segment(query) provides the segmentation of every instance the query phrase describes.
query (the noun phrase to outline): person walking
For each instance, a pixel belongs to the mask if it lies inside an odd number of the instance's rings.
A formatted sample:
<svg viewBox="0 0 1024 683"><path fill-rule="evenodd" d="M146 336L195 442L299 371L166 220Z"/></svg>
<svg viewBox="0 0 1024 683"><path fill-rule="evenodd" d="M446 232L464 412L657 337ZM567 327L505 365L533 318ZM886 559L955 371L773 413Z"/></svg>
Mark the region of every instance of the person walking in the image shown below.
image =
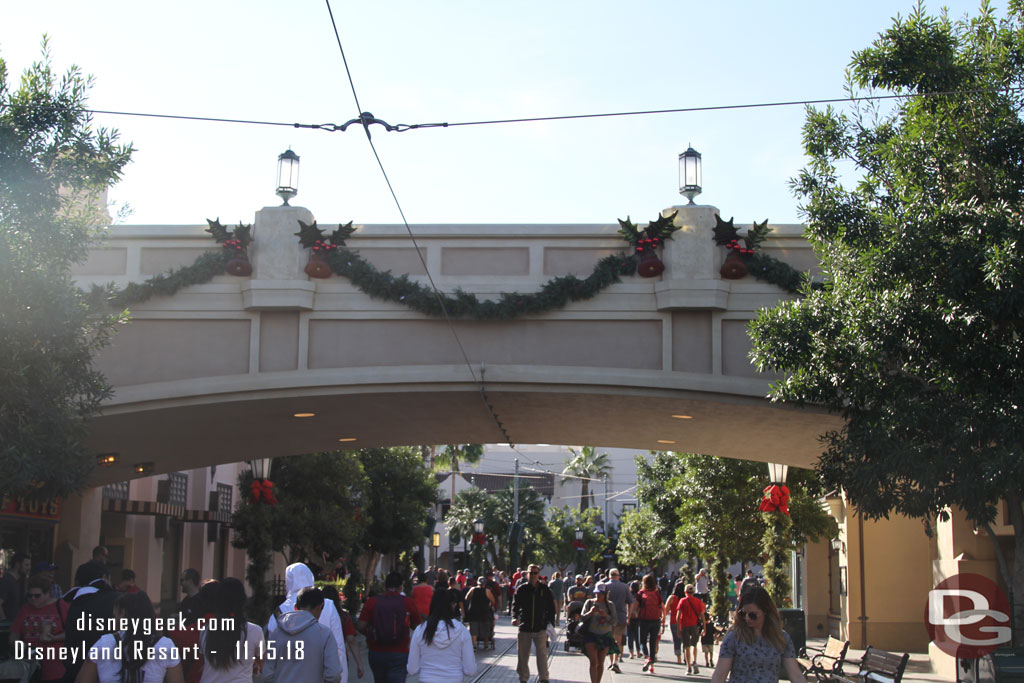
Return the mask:
<svg viewBox="0 0 1024 683"><path fill-rule="evenodd" d="M477 670L473 639L469 631L453 616L451 599L439 592L433 596L426 621L417 626L411 637L408 660L406 670L409 675L418 675L419 683L462 683L464 676L473 676ZM480 576L478 583L471 591L486 592L486 579Z"/></svg>
<svg viewBox="0 0 1024 683"><path fill-rule="evenodd" d="M466 596L466 619L472 639L473 647L483 649L494 643L494 615L496 607L496 600L487 588L486 578L482 576L478 578L477 585L471 588Z"/></svg>
<svg viewBox="0 0 1024 683"><path fill-rule="evenodd" d="M26 588L26 583L31 565L31 558L25 553L17 552L13 556L7 568L0 577L0 619L14 619L25 602Z"/></svg>
<svg viewBox="0 0 1024 683"><path fill-rule="evenodd" d="M370 598L362 608L357 626L367 637L369 654L368 659L375 683L404 683L407 676L406 669L409 657L410 629L419 625L421 620L414 601L401 593L403 581L401 574L393 571L385 577L385 592ZM434 590L450 602L452 596L445 590Z"/></svg>
<svg viewBox="0 0 1024 683"><path fill-rule="evenodd" d="M120 594L114 603L113 616L119 619L126 619L127 630L102 635L87 651L88 656L75 680L79 683L161 683L183 683L184 679L177 649L170 639L151 632L155 613L149 596L143 591L133 593ZM102 567L96 565L98 571L103 571Z"/></svg>
<svg viewBox="0 0 1024 683"><path fill-rule="evenodd" d="M700 600L706 605L710 605L710 580L706 568L701 567L694 581L695 597Z"/></svg>
<svg viewBox="0 0 1024 683"><path fill-rule="evenodd" d="M565 582L563 581L561 572L557 571L552 574L551 580L547 583L554 596L556 605L556 627L560 625L561 621L561 616L564 605L565 587Z"/></svg>
<svg viewBox="0 0 1024 683"><path fill-rule="evenodd" d="M617 673L622 673L619 667L619 663L623 655L623 649L629 605L634 601L634 597L626 584L621 581L621 575L618 568L611 568L609 572L609 580L605 583L607 587L608 599L615 605L616 621L613 631L613 637L617 647L611 653L609 657L610 661L609 669Z"/></svg>
<svg viewBox="0 0 1024 683"><path fill-rule="evenodd" d="M700 636L704 629L706 605L694 595L694 587L691 583L684 587L685 596L679 600L675 608L677 615L677 620L683 647L683 652L688 674L699 674L699 669L697 654L697 648Z"/></svg>
<svg viewBox="0 0 1024 683"><path fill-rule="evenodd" d="M529 661L531 645L535 648L540 683L547 683L549 679L547 656L547 626L555 624L555 601L549 587L539 582L540 566L531 563L528 569L527 582L518 587L513 598L513 626L519 626L517 641L518 647L518 659L517 672L521 683L526 683L530 676Z"/></svg>
<svg viewBox="0 0 1024 683"><path fill-rule="evenodd" d="M209 598L209 607L215 621L207 621L207 627L200 634L200 650L203 654L203 665L199 683L251 683L253 679L254 662L262 659L264 639L262 628L244 619L246 596L244 585L239 579L230 577L218 582L214 581L215 588L205 593ZM225 628L230 624L232 628Z"/></svg>
<svg viewBox="0 0 1024 683"><path fill-rule="evenodd" d="M106 569L104 564L89 561L79 566L75 578L76 587L70 590L65 596L70 605L65 626L66 635L65 644L70 650L89 650L105 631L96 627L97 619L108 619L114 616L116 602L121 594L113 590L105 577ZM74 682L83 664L82 659L65 661L65 675L63 680L69 683Z"/></svg>
<svg viewBox="0 0 1024 683"><path fill-rule="evenodd" d="M339 649L331 630L320 621L326 605L322 589L308 586L298 590L294 604L294 610L281 614L274 630L267 638L267 652L275 655L268 657L263 673L263 683L289 683L300 681L311 683L345 683Z"/></svg>
<svg viewBox="0 0 1024 683"><path fill-rule="evenodd" d="M807 683L797 662L793 640L783 628L780 616L768 593L763 588L757 587L741 593L736 617L730 630L724 638L719 651L719 659L712 678L713 683L752 683L776 683L780 678L780 671L785 670L791 683Z"/></svg>
<svg viewBox="0 0 1024 683"><path fill-rule="evenodd" d="M289 613L298 609L297 604L298 596L302 589L314 586L314 578L310 569L304 563L294 563L286 568L285 580L286 590L286 600L280 604L271 617L267 625L268 642L278 625L278 619ZM344 683L348 680L347 655L343 631L337 609L315 611L320 622L330 630L337 650L337 656L341 669L340 682Z"/></svg>
<svg viewBox="0 0 1024 683"><path fill-rule="evenodd" d="M756 579L752 570L747 570L745 577L740 585L739 592L741 596L749 590L760 586L760 582Z"/></svg>
<svg viewBox="0 0 1024 683"><path fill-rule="evenodd" d="M727 587L727 597L729 604L729 608L730 614L736 610L738 602L738 595L737 584L730 572L727 576L726 589Z"/></svg>
<svg viewBox="0 0 1024 683"><path fill-rule="evenodd" d="M601 583L596 586L594 597L585 602L581 616L584 627L584 650L589 660L590 683L600 683L603 673L605 655L617 649L614 632L617 621L615 604L609 601L609 583Z"/></svg>
<svg viewBox="0 0 1024 683"><path fill-rule="evenodd" d="M677 664L682 664L682 638L678 622L678 613L676 610L679 601L685 597L685 587L682 581L677 581L671 594L665 604L664 610L669 619L669 627L671 632L673 644L673 649L677 660Z"/></svg>
<svg viewBox="0 0 1024 683"><path fill-rule="evenodd" d="M350 613L341 606L341 597L335 585L327 584L322 589L326 599L333 605L340 618L347 654L355 660L357 677L362 678L364 674L364 670L358 636L354 621Z"/></svg>
<svg viewBox="0 0 1024 683"><path fill-rule="evenodd" d="M414 574L411 596L417 607L421 619L425 619L428 614L434 590L430 584L421 580L420 574Z"/></svg>
<svg viewBox="0 0 1024 683"><path fill-rule="evenodd" d="M639 613L639 599L640 581L634 580L629 584L629 588L634 600L628 607L627 630L627 634L628 648L632 657L637 658L643 653L644 657L647 657L646 645L641 642L639 635L639 626L640 622Z"/></svg>
<svg viewBox="0 0 1024 683"><path fill-rule="evenodd" d="M654 673L654 665L657 660L658 645L665 623L661 596L655 576L650 573L643 577L643 589L639 591L639 602L640 636L641 642L647 645L648 655L642 671Z"/></svg>

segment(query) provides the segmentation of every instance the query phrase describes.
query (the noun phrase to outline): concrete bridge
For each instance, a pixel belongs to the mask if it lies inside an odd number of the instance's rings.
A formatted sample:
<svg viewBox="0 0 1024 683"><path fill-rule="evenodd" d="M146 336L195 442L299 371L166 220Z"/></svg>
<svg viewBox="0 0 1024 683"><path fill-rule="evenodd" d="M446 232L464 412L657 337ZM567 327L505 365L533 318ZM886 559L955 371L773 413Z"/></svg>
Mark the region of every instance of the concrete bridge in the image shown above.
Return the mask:
<svg viewBox="0 0 1024 683"><path fill-rule="evenodd" d="M145 463L150 474L251 459L348 448L446 443L551 443L684 451L808 466L821 453L816 437L839 423L823 413L771 405L765 398L770 378L758 374L747 357L750 346L746 326L757 310L789 295L751 277L725 281L718 272L726 253L712 241L713 206L677 207L679 231L664 247L665 273L652 279L628 275L593 298L549 313L507 321L445 320L426 317L399 304L374 300L341 276L313 281L302 271L310 256L294 236L300 220L312 222L311 212L299 207L265 208L257 213L249 252L254 270L250 277L222 276L131 308L131 318L97 362L116 390L92 429L91 447L118 455L116 465L96 470L93 485L133 478L136 463ZM403 225L361 225L347 244L378 268L425 282L427 270L441 291L464 290L489 299L503 292L535 292L550 278L571 273L586 278L601 257L628 249L614 225L488 225L414 225L426 271ZM109 237L74 273L79 284L140 282L220 247L198 226L114 226ZM775 225L763 249L802 270L816 265L799 225Z"/></svg>

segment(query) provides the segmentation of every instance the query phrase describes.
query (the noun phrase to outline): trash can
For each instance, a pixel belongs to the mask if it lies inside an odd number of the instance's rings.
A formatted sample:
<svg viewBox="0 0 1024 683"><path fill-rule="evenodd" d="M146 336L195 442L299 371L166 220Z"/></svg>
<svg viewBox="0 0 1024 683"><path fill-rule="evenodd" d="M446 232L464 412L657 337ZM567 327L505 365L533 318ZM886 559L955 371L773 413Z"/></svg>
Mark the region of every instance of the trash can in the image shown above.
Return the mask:
<svg viewBox="0 0 1024 683"><path fill-rule="evenodd" d="M783 608L778 610L782 620L783 628L791 636L797 656L801 655L806 650L806 623L804 610L795 608Z"/></svg>

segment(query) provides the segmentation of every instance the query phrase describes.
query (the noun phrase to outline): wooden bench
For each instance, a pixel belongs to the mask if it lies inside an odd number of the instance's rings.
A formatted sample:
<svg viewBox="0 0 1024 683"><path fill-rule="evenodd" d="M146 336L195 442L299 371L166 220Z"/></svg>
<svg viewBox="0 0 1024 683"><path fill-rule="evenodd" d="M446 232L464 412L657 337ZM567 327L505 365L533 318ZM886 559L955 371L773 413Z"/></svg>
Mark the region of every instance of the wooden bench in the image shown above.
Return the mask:
<svg viewBox="0 0 1024 683"><path fill-rule="evenodd" d="M822 649L807 647L807 656L796 658L806 676L812 674L820 681L826 681L835 675L842 675L846 656L849 646L849 641L842 641L830 636L824 648Z"/></svg>
<svg viewBox="0 0 1024 683"><path fill-rule="evenodd" d="M840 683L900 683L909 659L909 654L898 655L869 646L860 662L858 671L854 674L838 673L832 676L830 680Z"/></svg>

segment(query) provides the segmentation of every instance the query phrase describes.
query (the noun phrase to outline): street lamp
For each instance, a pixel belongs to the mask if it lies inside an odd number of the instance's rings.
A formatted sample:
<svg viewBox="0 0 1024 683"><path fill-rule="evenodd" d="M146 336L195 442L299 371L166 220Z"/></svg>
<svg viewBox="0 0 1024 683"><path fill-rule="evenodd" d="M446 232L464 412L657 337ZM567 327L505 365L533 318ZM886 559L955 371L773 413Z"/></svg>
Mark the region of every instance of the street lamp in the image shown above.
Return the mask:
<svg viewBox="0 0 1024 683"><path fill-rule="evenodd" d="M578 527L575 530L575 536L576 542L575 544L577 552L577 573L581 573L582 561L583 544L584 532L582 528Z"/></svg>
<svg viewBox="0 0 1024 683"><path fill-rule="evenodd" d="M694 204L693 198L702 192L702 165L701 154L690 146L686 151L679 155L679 193L688 198L690 206Z"/></svg>
<svg viewBox="0 0 1024 683"><path fill-rule="evenodd" d="M482 568L483 560L482 555L484 539L484 521L481 519L476 519L473 523L475 549L477 560L475 569L477 577L482 574Z"/></svg>
<svg viewBox="0 0 1024 683"><path fill-rule="evenodd" d="M782 485L786 483L788 472L788 465L779 463L773 463L769 462L767 465L769 471L770 483L777 485Z"/></svg>
<svg viewBox="0 0 1024 683"><path fill-rule="evenodd" d="M476 519L473 523L474 534L478 535L482 535L484 531L484 521L481 519Z"/></svg>
<svg viewBox="0 0 1024 683"><path fill-rule="evenodd" d="M277 187L276 194L283 199L283 206L288 206L288 200L297 195L300 157L290 149L278 156L277 179Z"/></svg>
<svg viewBox="0 0 1024 683"><path fill-rule="evenodd" d="M431 565L436 566L437 562L438 548L439 550L441 539L441 535L437 532L433 532L431 539L431 543L433 554Z"/></svg>
<svg viewBox="0 0 1024 683"><path fill-rule="evenodd" d="M272 458L261 458L248 461L253 475L254 479L258 481L266 480L268 478L271 468Z"/></svg>

